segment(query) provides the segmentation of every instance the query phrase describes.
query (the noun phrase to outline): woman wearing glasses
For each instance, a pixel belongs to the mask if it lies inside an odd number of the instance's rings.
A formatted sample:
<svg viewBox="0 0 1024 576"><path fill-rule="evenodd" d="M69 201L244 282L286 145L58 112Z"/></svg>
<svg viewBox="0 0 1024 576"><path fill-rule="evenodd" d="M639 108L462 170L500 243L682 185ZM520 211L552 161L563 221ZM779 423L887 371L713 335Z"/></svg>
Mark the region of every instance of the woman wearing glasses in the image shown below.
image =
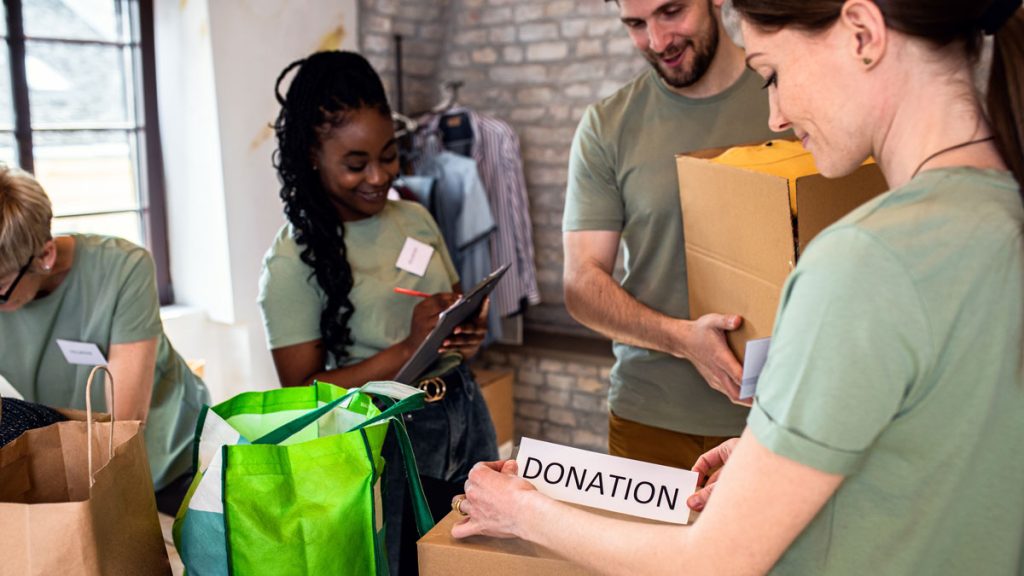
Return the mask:
<svg viewBox="0 0 1024 576"><path fill-rule="evenodd" d="M191 479L192 442L199 410L210 399L204 383L191 372L165 336L160 318L153 260L146 250L119 238L77 234L53 237L50 229L52 211L49 199L37 181L27 172L0 166L0 332L3 344L0 359L0 372L27 401L54 407L83 408L85 404L85 383L91 366L72 365L63 357L57 339L96 345L105 357L115 385L115 418L146 421L145 439L159 510L174 515ZM102 407L106 405L102 386L93 386L93 402Z"/></svg>

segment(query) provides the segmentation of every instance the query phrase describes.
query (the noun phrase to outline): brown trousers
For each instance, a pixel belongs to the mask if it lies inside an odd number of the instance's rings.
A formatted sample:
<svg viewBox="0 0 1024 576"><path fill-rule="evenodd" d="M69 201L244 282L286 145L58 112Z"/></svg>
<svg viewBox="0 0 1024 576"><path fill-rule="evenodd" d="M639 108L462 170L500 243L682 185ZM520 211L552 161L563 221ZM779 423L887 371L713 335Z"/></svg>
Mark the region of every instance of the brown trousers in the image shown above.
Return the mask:
<svg viewBox="0 0 1024 576"><path fill-rule="evenodd" d="M650 426L621 418L609 411L609 454L678 468L692 469L699 456L730 438L728 437L703 436L687 434Z"/></svg>

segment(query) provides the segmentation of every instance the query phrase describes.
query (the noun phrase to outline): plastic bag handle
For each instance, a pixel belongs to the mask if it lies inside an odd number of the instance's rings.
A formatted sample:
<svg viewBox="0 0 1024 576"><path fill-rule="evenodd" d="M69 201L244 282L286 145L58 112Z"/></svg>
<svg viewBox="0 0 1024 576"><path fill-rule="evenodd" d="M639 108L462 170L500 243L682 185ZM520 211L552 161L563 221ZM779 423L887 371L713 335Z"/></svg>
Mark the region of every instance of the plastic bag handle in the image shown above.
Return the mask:
<svg viewBox="0 0 1024 576"><path fill-rule="evenodd" d="M114 394L113 377L107 366L103 365L97 365L91 370L87 380L85 393L86 397L87 456L89 469L90 491L95 482L93 466L92 445L92 434L93 426L91 392L91 388L96 374L101 370L107 374L106 385L109 400L110 419L111 429L109 438L108 455L108 463L112 459L113 453L113 443L115 416L114 415Z"/></svg>

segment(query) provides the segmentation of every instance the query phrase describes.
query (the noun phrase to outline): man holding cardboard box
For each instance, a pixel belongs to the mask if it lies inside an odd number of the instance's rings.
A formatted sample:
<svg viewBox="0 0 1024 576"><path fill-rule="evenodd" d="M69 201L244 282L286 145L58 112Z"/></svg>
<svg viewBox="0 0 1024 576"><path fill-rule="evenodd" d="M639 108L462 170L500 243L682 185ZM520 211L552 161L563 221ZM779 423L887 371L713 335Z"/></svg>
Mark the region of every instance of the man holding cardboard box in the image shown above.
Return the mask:
<svg viewBox="0 0 1024 576"><path fill-rule="evenodd" d="M617 362L611 373L609 450L612 454L678 467L691 468L697 457L727 437L740 434L748 411L737 404L741 367L724 341L724 332L738 328L742 318L712 313L690 321L679 201L674 153L772 138L768 125L768 103L757 76L744 68L744 52L728 37L721 23L721 0L682 2L678 0L618 0L620 16L634 42L653 68L586 111L573 142L564 221L565 269L565 301L576 320L613 339ZM625 249L625 275L620 284L612 277L620 241Z"/></svg>

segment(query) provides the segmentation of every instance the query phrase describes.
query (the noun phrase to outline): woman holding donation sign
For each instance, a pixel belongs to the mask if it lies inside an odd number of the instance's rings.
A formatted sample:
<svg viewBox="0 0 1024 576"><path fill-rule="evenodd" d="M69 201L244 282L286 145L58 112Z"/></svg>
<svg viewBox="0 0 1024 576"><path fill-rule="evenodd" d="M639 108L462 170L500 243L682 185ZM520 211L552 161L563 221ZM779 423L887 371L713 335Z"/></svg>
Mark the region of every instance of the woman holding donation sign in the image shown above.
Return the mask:
<svg viewBox="0 0 1024 576"><path fill-rule="evenodd" d="M399 171L398 147L388 103L379 77L362 56L348 52L319 52L289 65L278 78L277 97L282 107L275 126L279 146L274 157L287 219L264 258L259 297L267 338L282 386L306 385L316 379L348 388L371 381L392 379L437 323L438 314L454 302L462 288L437 226L425 208L413 202L388 200L388 192ZM477 353L485 333L486 305L478 319L460 327L442 345L440 361L417 384L427 392L428 406L406 418L427 496L436 517L442 516L452 495L459 491L473 462L497 457L494 429L478 386L463 361ZM403 535L402 571L416 570L414 522L403 522L404 479L400 473L388 475L384 507L392 571L397 573L399 535ZM280 92L284 77L295 71L286 95ZM395 287L425 293L426 298L395 291Z"/></svg>
<svg viewBox="0 0 1024 576"><path fill-rule="evenodd" d="M514 462L477 464L453 507L468 517L452 530L456 538L479 534L527 539L558 551L602 574L1022 574L1024 531L1024 373L1024 211L1019 183L1023 177L1024 17L1018 0L734 0L745 39L748 66L764 77L773 130L794 130L825 176L844 176L873 154L892 188L825 229L809 246L784 287L771 349L744 434L703 456L694 469L703 474L724 463L720 475L687 503L704 512L692 527L632 523L596 516L544 497L516 475ZM987 109L975 94L972 74L986 33L996 36Z"/></svg>

